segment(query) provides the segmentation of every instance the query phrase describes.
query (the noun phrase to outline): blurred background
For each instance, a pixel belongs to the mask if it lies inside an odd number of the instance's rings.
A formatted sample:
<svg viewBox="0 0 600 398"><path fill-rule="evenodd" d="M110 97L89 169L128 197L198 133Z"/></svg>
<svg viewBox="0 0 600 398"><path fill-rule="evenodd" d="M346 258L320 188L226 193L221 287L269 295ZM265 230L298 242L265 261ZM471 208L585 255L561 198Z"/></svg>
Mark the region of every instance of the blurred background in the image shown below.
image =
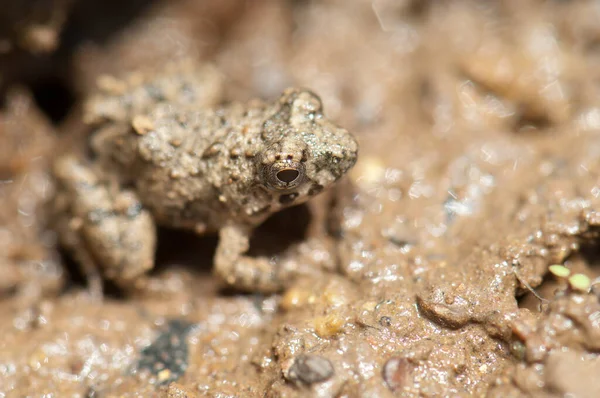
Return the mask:
<svg viewBox="0 0 600 398"><path fill-rule="evenodd" d="M189 396L350 397L423 396L598 396L599 304L591 282L599 275L595 209L600 209L600 1L594 0L145 0L0 0L0 315L0 396L129 396L158 394L154 386L177 380L168 391ZM281 295L258 297L217 291L208 273L181 266L183 248L207 271L213 249L200 249L196 238L163 230L157 263L169 298L125 298L115 294L103 303L89 303L56 244L56 235L47 228L45 204L54 192L49 168L58 152L84 148L89 129L81 122L83 104L105 78L143 70L158 71L170 63L188 60L216 65L225 83L222 101L274 98L289 85L306 86L322 96L327 116L356 134L361 146L359 163L331 199L310 204L312 216L331 211L328 228L309 226L304 239L320 245L307 246L297 264L309 269ZM146 364L162 354L157 348L141 353L164 330L186 341L184 368L177 364L166 379L158 375L128 377L122 371L142 356ZM548 266L558 264L590 278L583 291L549 275ZM268 239L296 226L283 216ZM167 326L173 318L200 325L197 329Z"/></svg>

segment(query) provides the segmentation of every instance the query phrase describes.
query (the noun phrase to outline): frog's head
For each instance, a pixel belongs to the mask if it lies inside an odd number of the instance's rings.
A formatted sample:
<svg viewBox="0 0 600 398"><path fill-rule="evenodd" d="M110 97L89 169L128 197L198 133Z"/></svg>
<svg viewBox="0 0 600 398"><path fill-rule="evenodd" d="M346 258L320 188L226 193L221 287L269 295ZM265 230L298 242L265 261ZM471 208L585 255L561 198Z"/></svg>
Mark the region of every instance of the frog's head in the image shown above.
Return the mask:
<svg viewBox="0 0 600 398"><path fill-rule="evenodd" d="M354 137L347 131L325 118L320 98L309 90L292 88L285 91L281 96L271 117L264 122L262 137L267 146L265 152L259 157L257 166L261 181L274 195L274 205L281 208L302 203L330 186L350 170L357 160L358 144Z"/></svg>

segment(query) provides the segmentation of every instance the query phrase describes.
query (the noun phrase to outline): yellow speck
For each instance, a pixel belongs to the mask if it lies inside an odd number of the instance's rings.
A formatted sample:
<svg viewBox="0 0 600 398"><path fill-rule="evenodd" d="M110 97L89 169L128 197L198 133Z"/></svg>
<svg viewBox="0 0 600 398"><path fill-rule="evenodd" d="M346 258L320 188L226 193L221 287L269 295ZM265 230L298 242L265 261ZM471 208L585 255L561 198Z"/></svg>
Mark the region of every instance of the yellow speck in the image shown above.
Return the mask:
<svg viewBox="0 0 600 398"><path fill-rule="evenodd" d="M288 310L301 307L307 304L310 293L304 289L298 288L290 288L284 295L281 302L281 309Z"/></svg>
<svg viewBox="0 0 600 398"><path fill-rule="evenodd" d="M487 364L484 364L479 367L479 371L482 373L486 373L488 368Z"/></svg>
<svg viewBox="0 0 600 398"><path fill-rule="evenodd" d="M164 369L157 374L158 381L161 382L168 380L171 376L171 371L168 369Z"/></svg>
<svg viewBox="0 0 600 398"><path fill-rule="evenodd" d="M591 285L591 281L589 277L583 274L573 274L568 280L571 287L575 290L585 292L589 291Z"/></svg>
<svg viewBox="0 0 600 398"><path fill-rule="evenodd" d="M29 357L28 364L32 370L38 370L47 359L45 354L41 351L37 350Z"/></svg>
<svg viewBox="0 0 600 398"><path fill-rule="evenodd" d="M321 337L325 338L330 337L338 333L341 329L344 324L344 319L335 314L331 314L331 315L320 317L315 320L315 330L317 334Z"/></svg>
<svg viewBox="0 0 600 398"><path fill-rule="evenodd" d="M564 266L559 264L555 264L550 266L549 267L549 271L554 275L561 278L565 278L569 276L570 274L570 270Z"/></svg>
<svg viewBox="0 0 600 398"><path fill-rule="evenodd" d="M142 135L143 135L154 129L154 125L152 121L147 117L142 115L138 115L133 118L132 122L132 126L137 134Z"/></svg>
<svg viewBox="0 0 600 398"><path fill-rule="evenodd" d="M180 147L182 145L182 141L179 139L171 139L169 143L174 147Z"/></svg>

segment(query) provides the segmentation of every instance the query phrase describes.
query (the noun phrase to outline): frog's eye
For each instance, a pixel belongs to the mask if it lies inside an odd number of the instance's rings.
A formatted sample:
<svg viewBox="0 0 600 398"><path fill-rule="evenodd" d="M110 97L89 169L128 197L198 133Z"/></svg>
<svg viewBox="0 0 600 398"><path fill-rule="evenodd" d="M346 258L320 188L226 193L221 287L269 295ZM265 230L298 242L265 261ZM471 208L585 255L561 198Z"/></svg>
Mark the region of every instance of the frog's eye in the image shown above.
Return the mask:
<svg viewBox="0 0 600 398"><path fill-rule="evenodd" d="M271 164L261 166L261 175L265 183L271 188L279 190L289 190L297 187L304 181L305 175L305 168L302 163L287 159L278 161Z"/></svg>

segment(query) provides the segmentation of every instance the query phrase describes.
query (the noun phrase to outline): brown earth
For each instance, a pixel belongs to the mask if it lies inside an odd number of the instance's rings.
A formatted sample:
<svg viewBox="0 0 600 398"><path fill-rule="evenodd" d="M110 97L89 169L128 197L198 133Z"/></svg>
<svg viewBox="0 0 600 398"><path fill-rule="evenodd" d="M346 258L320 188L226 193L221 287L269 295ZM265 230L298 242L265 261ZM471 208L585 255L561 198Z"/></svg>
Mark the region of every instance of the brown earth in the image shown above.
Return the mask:
<svg viewBox="0 0 600 398"><path fill-rule="evenodd" d="M11 30L11 42L24 43L18 54L8 52L0 76L8 76L0 120L0 397L123 397L146 396L191 397L389 397L393 396L600 397L600 288L593 283L600 274L598 251L600 222L600 8L596 1L520 1L334 0L242 1L179 0L131 3L136 15L113 29L102 41L85 29L107 14L80 11L80 2L38 2L46 7L38 20L16 6L10 20L48 21L48 15L61 15L54 26L80 37L63 52L59 33L54 46L41 47L53 60L21 54L41 50ZM275 216L256 232L255 245L273 251L274 256L288 244L299 245L298 268L302 271L288 291L272 296L245 295L218 289L209 273L216 240L168 230L159 233L155 293L129 298L108 285L104 302L91 301L76 265L56 247L56 235L46 226L45 203L54 191L49 166L57 152L81 149L86 131L81 122L81 104L103 74L120 74L190 57L217 65L226 78L228 99L272 98L290 84L309 87L322 96L328 116L355 133L361 144L360 160L343 184L307 205ZM592 285L580 289L548 272L554 263L589 277ZM34 61L62 67L27 66L28 76L37 71L58 84L39 85L15 72ZM51 101L67 91L74 101Z"/></svg>

